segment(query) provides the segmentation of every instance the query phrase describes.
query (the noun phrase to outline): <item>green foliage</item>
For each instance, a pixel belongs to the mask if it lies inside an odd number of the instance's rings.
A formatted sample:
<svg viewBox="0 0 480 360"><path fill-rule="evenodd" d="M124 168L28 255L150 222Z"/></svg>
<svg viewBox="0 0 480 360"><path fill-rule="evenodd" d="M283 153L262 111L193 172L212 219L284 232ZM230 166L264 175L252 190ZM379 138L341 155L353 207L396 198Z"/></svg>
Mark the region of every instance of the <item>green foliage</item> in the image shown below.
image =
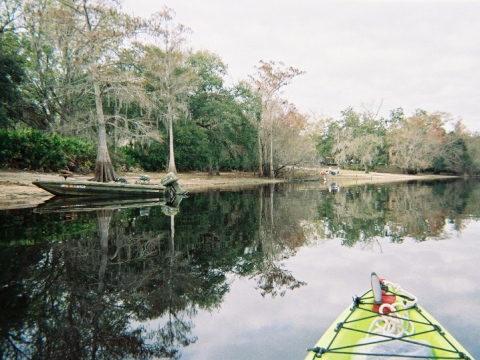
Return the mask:
<svg viewBox="0 0 480 360"><path fill-rule="evenodd" d="M20 50L17 38L14 34L8 33L0 33L0 126L6 128L14 125L14 121L19 118L21 111L21 93L19 87L24 80L25 74L23 60L19 54Z"/></svg>
<svg viewBox="0 0 480 360"><path fill-rule="evenodd" d="M201 52L190 58L190 62L198 76L198 85L195 93L190 96L189 109L197 130L190 129L199 139L198 145L203 144L197 149L191 149L197 156L201 154L199 161L200 169L213 167L226 170L250 170L257 166L256 146L258 133L256 126L257 117L261 108L261 104L250 89L242 85L231 88L225 88L221 77L226 74L226 67L218 57L209 53ZM182 168L180 157L176 147L176 164ZM183 149L185 142L179 142ZM189 125L183 124L184 128Z"/></svg>
<svg viewBox="0 0 480 360"><path fill-rule="evenodd" d="M327 119L322 121L320 133L317 137L317 144L316 146L319 157L325 162L327 162L326 159L333 159L333 147L335 143L335 139L334 138L335 134L339 131L339 124L332 119Z"/></svg>
<svg viewBox="0 0 480 360"><path fill-rule="evenodd" d="M237 118L233 121L222 124L223 131L215 131L198 125L192 121L178 122L173 125L174 131L174 138L175 160L177 168L181 171L199 170L203 172L213 165L222 170L249 170L254 168L256 163L255 150L255 138L256 134L251 125L245 118ZM168 163L169 150L167 143L154 143L142 146L134 144L121 148L121 152L124 156L124 160L127 167L140 167L147 171L164 171Z"/></svg>
<svg viewBox="0 0 480 360"><path fill-rule="evenodd" d="M121 148L121 150L125 156L125 162L127 167L140 167L147 171L161 171L166 169L168 157L168 146L165 144L153 143L147 146L141 146L139 145L135 146L131 145Z"/></svg>
<svg viewBox="0 0 480 360"><path fill-rule="evenodd" d="M374 119L371 113L367 112L360 114L355 112L353 108L349 107L342 114L342 118L339 123L339 129L333 134L334 142L332 152L337 162L343 165L348 164L362 164L366 173L369 169L379 163L379 157L386 153L385 146L385 129L382 122Z"/></svg>
<svg viewBox="0 0 480 360"><path fill-rule="evenodd" d="M471 162L469 169L468 168L469 173L474 174L480 174L480 134L478 133L474 133L476 134L472 135L467 143L467 150L469 158Z"/></svg>
<svg viewBox="0 0 480 360"><path fill-rule="evenodd" d="M208 137L204 129L200 128L191 122L181 125L175 123L174 128L175 136L174 141L175 155L177 168L181 170L204 170L208 168L210 155L212 151L211 147L209 145Z"/></svg>
<svg viewBox="0 0 480 360"><path fill-rule="evenodd" d="M188 64L192 67L199 78L199 91L209 92L223 88L223 78L227 73L227 67L217 55L204 51L193 53L188 59Z"/></svg>
<svg viewBox="0 0 480 360"><path fill-rule="evenodd" d="M14 168L33 170L55 171L66 166L66 161L61 146L61 140L57 135L49 136L40 131L28 129L30 130L12 132L4 131L0 131L0 151L2 162L0 166L6 166Z"/></svg>
<svg viewBox="0 0 480 360"><path fill-rule="evenodd" d="M49 135L38 130L29 129L21 131L12 131L0 130L0 167L5 167L21 169L49 171L55 171L67 167L74 171L85 170L91 170L95 162L96 153L94 144L85 140L73 138L62 139L61 137L55 134Z"/></svg>
<svg viewBox="0 0 480 360"><path fill-rule="evenodd" d="M194 170L204 170L208 167L211 150L209 144L207 134L201 128L190 122L183 124L174 124L174 138L175 160L178 169L183 171ZM147 171L164 171L167 167L169 152L168 143L153 143L147 146L130 145L122 148L122 152L125 154L125 162L128 167L140 167Z"/></svg>
<svg viewBox="0 0 480 360"><path fill-rule="evenodd" d="M95 169L96 153L97 149L95 143L91 141L85 139L73 138L62 138L62 149L64 153L67 162L67 166L70 170L82 172L91 171Z"/></svg>

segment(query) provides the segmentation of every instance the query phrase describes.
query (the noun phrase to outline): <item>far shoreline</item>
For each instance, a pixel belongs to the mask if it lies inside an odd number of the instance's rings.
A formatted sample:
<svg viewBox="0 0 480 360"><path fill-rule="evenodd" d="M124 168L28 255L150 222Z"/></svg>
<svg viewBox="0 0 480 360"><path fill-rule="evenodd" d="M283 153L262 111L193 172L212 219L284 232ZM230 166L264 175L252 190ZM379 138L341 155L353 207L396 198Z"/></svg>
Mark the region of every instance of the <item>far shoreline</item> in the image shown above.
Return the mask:
<svg viewBox="0 0 480 360"><path fill-rule="evenodd" d="M0 210L34 207L52 197L49 193L35 186L31 183L39 179L45 180L60 181L61 177L55 173L46 173L31 171L20 171L0 169ZM256 173L233 171L231 172L223 172L218 175L210 175L205 172L190 172L178 174L180 186L191 193L204 192L210 190L233 190L288 181L281 179L260 178ZM309 178L320 185L334 182L341 187L345 187L366 184L379 184L409 181L450 179L459 178L459 176L422 174L418 175L410 175L374 172L367 173L360 171L344 170L338 175L321 175L322 169L308 169ZM138 179L140 174L147 174L150 178L151 183L159 184L167 174L163 172L132 172L124 173L120 172L116 174L130 182L134 182ZM84 175L75 175L70 179L87 180L93 178L93 173Z"/></svg>

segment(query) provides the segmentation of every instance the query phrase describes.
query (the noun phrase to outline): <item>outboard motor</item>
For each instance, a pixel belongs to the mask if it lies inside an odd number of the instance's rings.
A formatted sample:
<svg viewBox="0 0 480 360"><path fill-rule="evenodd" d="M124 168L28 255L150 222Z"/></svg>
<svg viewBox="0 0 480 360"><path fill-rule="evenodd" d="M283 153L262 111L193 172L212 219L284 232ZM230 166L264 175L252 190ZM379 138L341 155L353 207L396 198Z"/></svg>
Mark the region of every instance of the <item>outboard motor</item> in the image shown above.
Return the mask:
<svg viewBox="0 0 480 360"><path fill-rule="evenodd" d="M171 172L169 172L165 178L161 180L161 184L166 187L170 189L171 193L174 195L185 195L189 192L185 190L184 189L183 191L178 183L178 178L175 174Z"/></svg>

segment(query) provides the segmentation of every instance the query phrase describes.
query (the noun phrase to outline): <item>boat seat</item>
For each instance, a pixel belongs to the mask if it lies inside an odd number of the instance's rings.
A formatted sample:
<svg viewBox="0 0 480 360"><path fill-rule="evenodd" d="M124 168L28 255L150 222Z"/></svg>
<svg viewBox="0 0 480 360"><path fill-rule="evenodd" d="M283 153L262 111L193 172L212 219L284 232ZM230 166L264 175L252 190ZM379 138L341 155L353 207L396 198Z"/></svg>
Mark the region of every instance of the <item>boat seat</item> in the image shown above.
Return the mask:
<svg viewBox="0 0 480 360"><path fill-rule="evenodd" d="M148 175L142 174L140 174L139 176L139 180L135 183L139 183L148 184L150 183L150 179Z"/></svg>
<svg viewBox="0 0 480 360"><path fill-rule="evenodd" d="M60 170L59 174L58 175L62 177L64 177L65 180L67 180L67 178L73 176L73 173L67 170Z"/></svg>

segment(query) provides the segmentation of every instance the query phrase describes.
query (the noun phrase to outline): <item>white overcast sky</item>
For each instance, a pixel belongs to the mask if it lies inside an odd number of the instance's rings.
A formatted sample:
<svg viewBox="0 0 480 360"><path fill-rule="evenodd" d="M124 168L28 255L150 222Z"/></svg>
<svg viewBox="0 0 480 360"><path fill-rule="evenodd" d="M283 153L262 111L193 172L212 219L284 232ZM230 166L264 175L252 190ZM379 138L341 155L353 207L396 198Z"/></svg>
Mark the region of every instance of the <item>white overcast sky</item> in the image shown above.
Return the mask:
<svg viewBox="0 0 480 360"><path fill-rule="evenodd" d="M146 17L166 6L176 11L175 20L194 31L189 37L189 45L195 50L208 50L219 55L228 66L229 73L233 81L244 79L255 72L255 67L260 60L281 62L307 72L285 88L284 97L296 106L300 111L339 119L341 111L350 106L361 112L364 107L377 107L381 104L380 115L387 116L392 109L403 107L406 115L411 115L418 107L429 112L444 111L452 114L454 119L461 118L470 131L480 131L480 1L444 1L438 0L424 1L352 0L348 1L330 0L124 0L123 7L124 12Z"/></svg>

